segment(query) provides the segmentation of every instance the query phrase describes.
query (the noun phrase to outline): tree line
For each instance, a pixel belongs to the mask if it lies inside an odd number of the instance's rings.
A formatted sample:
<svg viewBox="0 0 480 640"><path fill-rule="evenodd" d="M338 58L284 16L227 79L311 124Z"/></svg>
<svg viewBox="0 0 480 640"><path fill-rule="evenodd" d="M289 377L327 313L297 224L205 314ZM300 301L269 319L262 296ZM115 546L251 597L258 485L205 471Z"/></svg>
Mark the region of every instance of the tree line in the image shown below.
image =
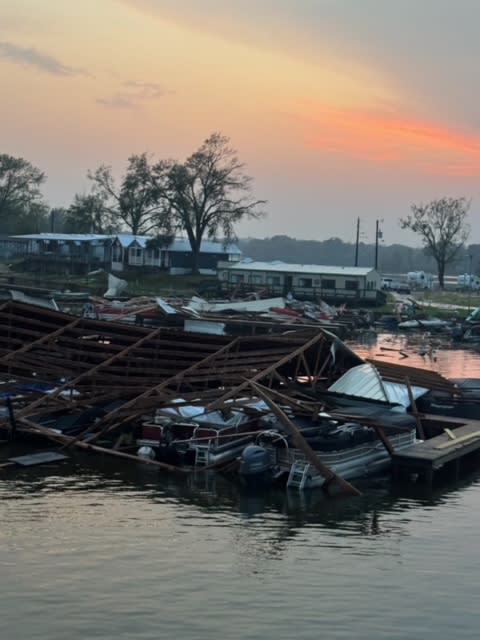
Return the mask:
<svg viewBox="0 0 480 640"><path fill-rule="evenodd" d="M244 218L258 219L265 214L263 207L266 201L252 199L253 178L247 175L228 137L213 132L185 162L170 159L156 161L146 153L129 156L125 173L117 183L109 165L102 165L87 175L91 189L86 193L75 194L70 207L50 209L42 194L41 188L46 179L45 174L26 160L0 153L0 221L2 234L9 235L47 231L109 234L127 231L135 235L150 234L153 249L167 246L177 232L187 235L192 251L192 271L197 273L200 246L203 239L221 239L225 245L237 239L235 227ZM480 258L475 245L466 246L470 231L467 221L470 203L467 199L443 197L424 204L412 204L410 214L399 220L399 227L412 230L422 240L423 252L397 245L381 249L380 270L387 272L406 272L419 269L436 272L442 288L447 269L459 268L468 254L470 272L480 273ZM275 236L269 239L251 241L242 243L244 252L251 257L317 264L351 264L351 246L335 237L323 242L297 241L286 236ZM372 246L360 245L358 265L367 263L373 267Z"/></svg>
<svg viewBox="0 0 480 640"><path fill-rule="evenodd" d="M257 238L240 239L238 244L244 255L256 260L264 261L281 260L285 262L300 264L320 264L336 266L355 266L356 243L345 242L339 238L331 238L323 241L295 239L286 235L276 235L271 237L261 239ZM405 274L411 271L423 270L427 273L437 273L437 266L432 256L426 254L423 247L414 248L399 244L386 245L381 244L378 249L378 269L384 274ZM470 244L460 251L456 260L449 264L448 275L456 275L469 272L471 267L473 273L480 273L480 244ZM374 268L375 263L375 244L359 242L357 266Z"/></svg>

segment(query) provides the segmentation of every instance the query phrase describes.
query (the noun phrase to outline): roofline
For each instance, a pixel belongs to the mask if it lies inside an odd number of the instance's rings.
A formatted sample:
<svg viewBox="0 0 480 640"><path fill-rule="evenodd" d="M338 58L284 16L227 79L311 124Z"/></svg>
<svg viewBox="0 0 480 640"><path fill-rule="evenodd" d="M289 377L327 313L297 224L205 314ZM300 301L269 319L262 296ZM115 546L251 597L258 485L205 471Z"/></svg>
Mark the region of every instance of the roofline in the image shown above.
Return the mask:
<svg viewBox="0 0 480 640"><path fill-rule="evenodd" d="M372 272L381 273L373 267L356 267L332 265L300 264L289 263L263 262L258 261L248 262L238 262L221 264L221 268L228 270L270 271L279 272L279 273L288 272L316 273L320 274L324 270L328 270L329 275L342 275L348 273L356 275L366 275Z"/></svg>

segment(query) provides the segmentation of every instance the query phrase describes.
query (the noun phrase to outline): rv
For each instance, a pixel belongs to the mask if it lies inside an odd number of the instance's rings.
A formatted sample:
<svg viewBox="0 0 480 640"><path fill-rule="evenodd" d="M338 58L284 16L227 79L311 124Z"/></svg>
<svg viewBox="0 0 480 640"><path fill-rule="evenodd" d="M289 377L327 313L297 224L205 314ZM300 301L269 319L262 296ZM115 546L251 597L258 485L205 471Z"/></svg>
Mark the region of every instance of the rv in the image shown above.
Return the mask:
<svg viewBox="0 0 480 640"><path fill-rule="evenodd" d="M476 291L480 290L480 277L475 275L469 274L462 274L457 277L457 289L462 290L472 290Z"/></svg>
<svg viewBox="0 0 480 640"><path fill-rule="evenodd" d="M423 271L413 271L407 273L407 281L409 285L412 289L431 289L433 286L434 277L433 274L426 273Z"/></svg>

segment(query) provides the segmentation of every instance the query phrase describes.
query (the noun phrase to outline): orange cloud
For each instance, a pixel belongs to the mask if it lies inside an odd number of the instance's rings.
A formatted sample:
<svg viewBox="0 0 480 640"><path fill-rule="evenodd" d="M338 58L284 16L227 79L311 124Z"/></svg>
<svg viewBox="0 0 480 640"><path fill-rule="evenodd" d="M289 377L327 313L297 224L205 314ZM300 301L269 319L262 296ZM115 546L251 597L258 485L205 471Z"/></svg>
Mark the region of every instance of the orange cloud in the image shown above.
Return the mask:
<svg viewBox="0 0 480 640"><path fill-rule="evenodd" d="M306 135L307 146L329 153L340 154L377 163L408 164L424 172L444 175L469 176L480 174L480 134L459 132L447 126L428 122L417 118L387 113L338 108L310 108L308 118L310 131Z"/></svg>

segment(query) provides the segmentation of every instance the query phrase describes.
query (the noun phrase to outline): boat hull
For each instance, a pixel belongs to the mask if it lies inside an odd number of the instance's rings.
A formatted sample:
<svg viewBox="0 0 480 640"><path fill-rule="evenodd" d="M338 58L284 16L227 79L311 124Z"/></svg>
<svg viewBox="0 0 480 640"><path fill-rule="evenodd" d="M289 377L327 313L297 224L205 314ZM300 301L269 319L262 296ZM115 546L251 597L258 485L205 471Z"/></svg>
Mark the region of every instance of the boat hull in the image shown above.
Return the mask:
<svg viewBox="0 0 480 640"><path fill-rule="evenodd" d="M323 451L319 450L315 452L323 464L345 480L352 480L376 475L389 469L391 462L390 456L380 439L375 441L335 451ZM301 489L312 489L324 487L327 478L312 464L308 461L301 450L294 448L279 447L267 442L263 446L269 457L271 465L270 474L262 469L262 479L283 477L287 478L286 482L287 487ZM391 436L390 441L394 449L398 450L413 445L416 441L415 430L413 430ZM254 474L244 474L244 480L248 483L255 480Z"/></svg>

